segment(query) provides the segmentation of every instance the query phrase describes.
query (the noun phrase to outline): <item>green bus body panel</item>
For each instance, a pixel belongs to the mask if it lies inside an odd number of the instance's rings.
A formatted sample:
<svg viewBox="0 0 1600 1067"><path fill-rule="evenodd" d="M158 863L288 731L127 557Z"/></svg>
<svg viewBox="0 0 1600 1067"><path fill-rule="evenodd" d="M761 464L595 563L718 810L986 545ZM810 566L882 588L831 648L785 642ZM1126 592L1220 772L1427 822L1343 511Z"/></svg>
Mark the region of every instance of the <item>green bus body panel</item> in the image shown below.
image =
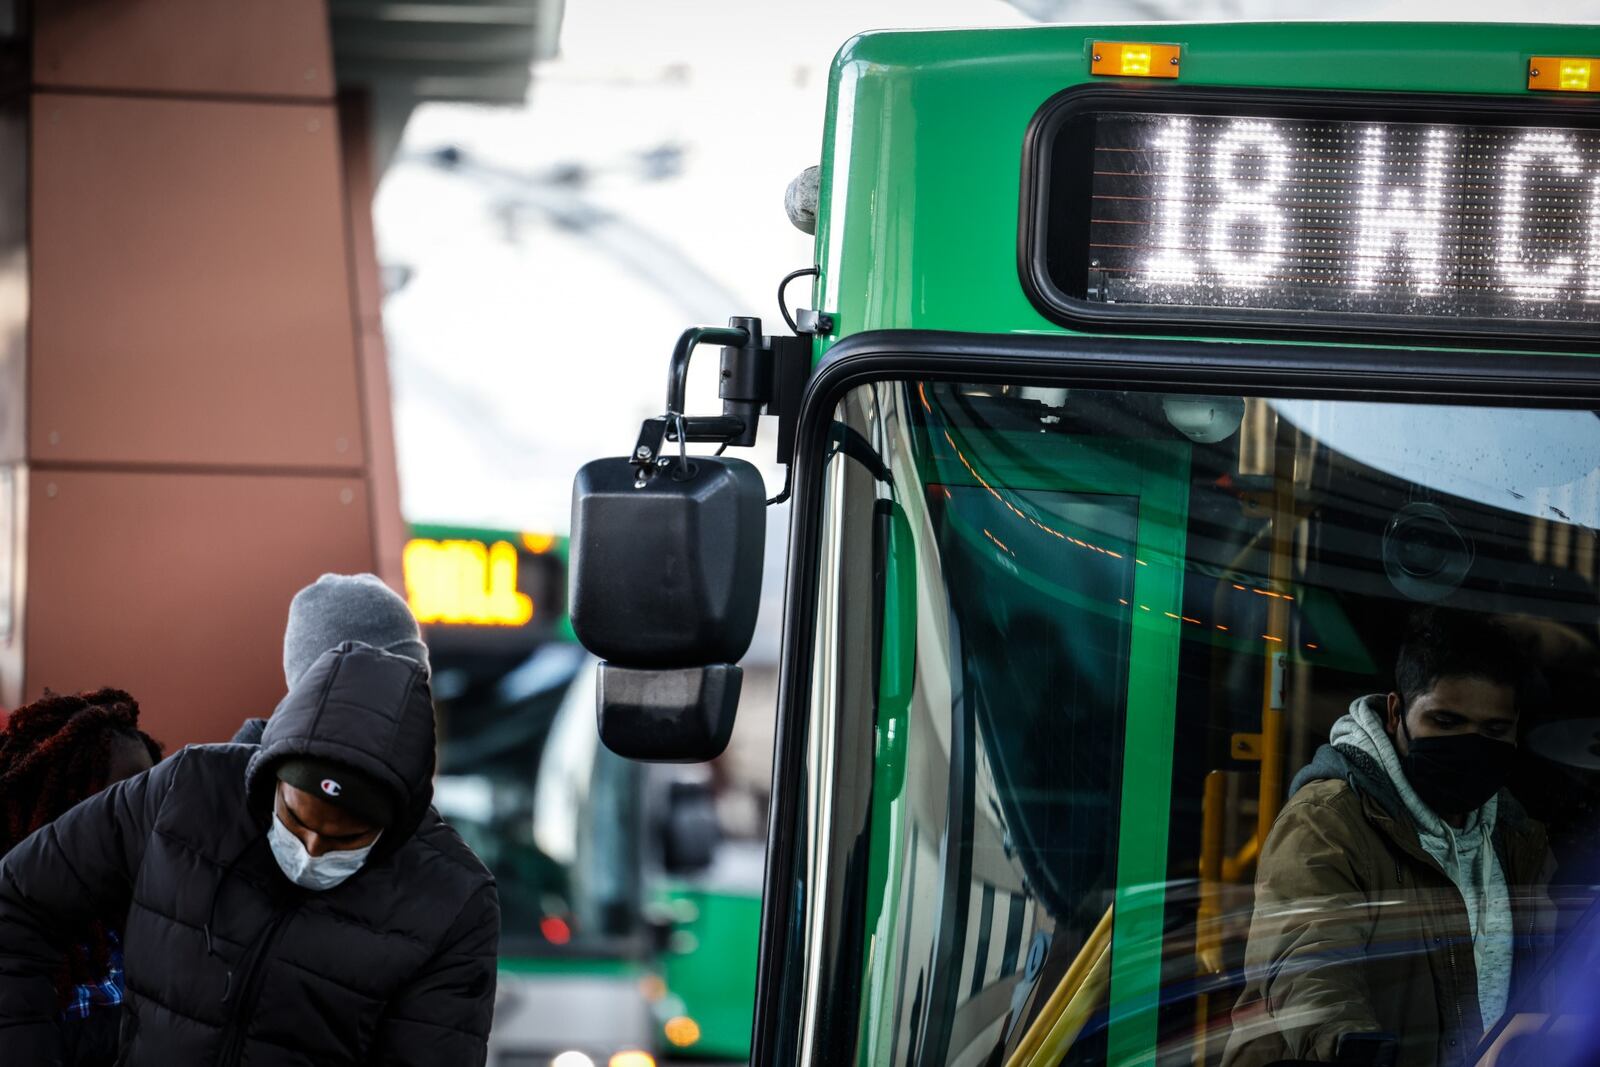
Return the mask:
<svg viewBox="0 0 1600 1067"><path fill-rule="evenodd" d="M699 1041L679 1051L663 1036L658 1044L667 1054L747 1060L751 1052L752 1016L755 993L761 904L759 893L709 889L687 884L672 884L663 888L656 898L681 916L674 926L673 939L690 938L681 950L669 946L658 959L671 1011L657 1010L662 1024L673 1015L686 1015L700 1027Z"/></svg>
<svg viewBox="0 0 1600 1067"><path fill-rule="evenodd" d="M641 979L649 972L642 961L624 957L606 956L549 955L545 956L529 956L501 957L498 962L499 973L521 977L607 977Z"/></svg>
<svg viewBox="0 0 1600 1067"><path fill-rule="evenodd" d="M874 967L900 929L905 869L895 861L904 847L904 794L908 735L915 678L917 632L916 546L912 529L902 505L890 504L884 565L884 597L872 798L864 929L868 932L871 945L862 964L862 988L867 999L857 1060L859 1067L868 1067L885 1059L885 1050L892 1046L894 1011L888 1010L896 991L887 967Z"/></svg>
<svg viewBox="0 0 1600 1067"><path fill-rule="evenodd" d="M1190 86L1525 96L1531 106L1583 102L1583 94L1529 92L1526 61L1533 55L1600 55L1600 28L1589 26L1374 23L1256 23L1034 28L870 33L846 42L832 69L822 159L816 254L822 272L815 291L816 306L835 315L835 332L817 343L817 356L842 337L867 330L910 329L992 333L1072 333L1037 312L1023 290L1017 266L1022 162L1025 132L1041 105L1066 88L1086 84L1179 91ZM1151 41L1182 46L1181 74L1177 80L1090 76L1090 43L1095 40Z"/></svg>
<svg viewBox="0 0 1600 1067"><path fill-rule="evenodd" d="M474 540L490 543L497 541L508 541L515 545L520 545L525 532L496 528L417 523L410 526L410 537L437 540ZM570 538L564 535L551 535L552 539L549 552L566 564L570 552Z"/></svg>

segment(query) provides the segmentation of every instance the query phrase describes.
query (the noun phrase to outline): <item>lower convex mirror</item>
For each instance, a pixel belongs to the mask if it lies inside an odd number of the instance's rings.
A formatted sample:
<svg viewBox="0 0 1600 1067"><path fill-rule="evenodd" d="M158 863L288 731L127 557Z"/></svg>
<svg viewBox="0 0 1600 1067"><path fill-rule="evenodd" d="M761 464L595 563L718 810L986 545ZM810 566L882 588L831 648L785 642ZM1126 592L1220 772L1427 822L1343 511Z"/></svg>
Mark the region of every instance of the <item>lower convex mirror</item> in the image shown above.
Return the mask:
<svg viewBox="0 0 1600 1067"><path fill-rule="evenodd" d="M700 762L716 758L726 749L733 728L743 673L738 666L723 664L666 670L628 668L605 662L598 666L597 707L600 738L609 749L626 758L659 762Z"/></svg>

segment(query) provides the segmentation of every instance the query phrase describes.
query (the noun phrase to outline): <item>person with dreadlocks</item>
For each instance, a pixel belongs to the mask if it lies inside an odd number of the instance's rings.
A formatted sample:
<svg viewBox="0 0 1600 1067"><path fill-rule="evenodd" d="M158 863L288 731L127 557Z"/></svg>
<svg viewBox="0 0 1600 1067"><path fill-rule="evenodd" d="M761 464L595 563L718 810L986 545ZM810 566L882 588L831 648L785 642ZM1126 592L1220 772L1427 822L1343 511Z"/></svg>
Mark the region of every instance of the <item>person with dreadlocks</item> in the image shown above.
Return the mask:
<svg viewBox="0 0 1600 1067"><path fill-rule="evenodd" d="M107 688L74 696L52 694L12 712L0 732L0 856L86 798L151 768L161 757L161 746L139 727L139 704L125 691ZM66 1063L82 1067L98 1067L115 1062L123 992L121 916L105 915L91 921L71 937L68 952L54 979Z"/></svg>

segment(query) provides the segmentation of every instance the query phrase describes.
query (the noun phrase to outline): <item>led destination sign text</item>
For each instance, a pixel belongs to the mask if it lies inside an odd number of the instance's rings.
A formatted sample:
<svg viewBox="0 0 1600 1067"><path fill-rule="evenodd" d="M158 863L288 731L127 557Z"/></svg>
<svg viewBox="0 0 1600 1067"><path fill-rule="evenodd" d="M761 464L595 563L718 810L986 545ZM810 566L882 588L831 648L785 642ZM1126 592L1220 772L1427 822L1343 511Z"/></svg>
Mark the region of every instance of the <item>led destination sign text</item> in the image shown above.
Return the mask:
<svg viewBox="0 0 1600 1067"><path fill-rule="evenodd" d="M1276 321L1313 321L1352 314L1567 324L1566 332L1600 320L1600 131L1581 129L1107 111L1081 116L1058 134L1049 208L1048 274L1060 293L1093 304L1255 310Z"/></svg>

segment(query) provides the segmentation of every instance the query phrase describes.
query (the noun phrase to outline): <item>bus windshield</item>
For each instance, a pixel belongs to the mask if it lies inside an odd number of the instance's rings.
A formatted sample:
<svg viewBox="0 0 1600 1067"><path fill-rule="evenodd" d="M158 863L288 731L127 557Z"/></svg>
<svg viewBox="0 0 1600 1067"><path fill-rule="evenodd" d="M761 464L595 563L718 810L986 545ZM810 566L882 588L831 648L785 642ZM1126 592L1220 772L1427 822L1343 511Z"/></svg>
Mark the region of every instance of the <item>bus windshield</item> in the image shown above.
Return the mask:
<svg viewBox="0 0 1600 1067"><path fill-rule="evenodd" d="M1596 588L1600 496L1600 420L1594 412L1126 392L1006 384L894 381L856 387L838 406L825 468L809 702L832 760L814 759L813 814L857 846L831 877L859 941L856 1063L1254 1065L1297 1060L1464 1064L1554 1019L1576 978L1554 962L1569 931L1586 928L1600 872L1600 640Z"/></svg>

